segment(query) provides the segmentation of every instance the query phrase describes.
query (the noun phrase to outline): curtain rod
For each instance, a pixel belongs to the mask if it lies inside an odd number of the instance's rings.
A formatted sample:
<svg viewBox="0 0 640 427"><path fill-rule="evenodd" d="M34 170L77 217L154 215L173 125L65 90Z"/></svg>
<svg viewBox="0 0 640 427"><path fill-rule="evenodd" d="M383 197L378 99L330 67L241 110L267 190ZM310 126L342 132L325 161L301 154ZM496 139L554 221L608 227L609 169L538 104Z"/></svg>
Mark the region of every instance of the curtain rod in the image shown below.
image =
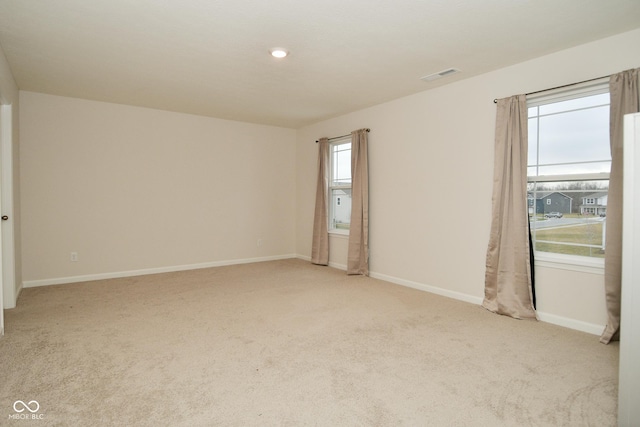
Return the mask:
<svg viewBox="0 0 640 427"><path fill-rule="evenodd" d="M576 85L590 82L610 77L610 75L605 75L607 76L603 76L586 80L579 82L567 84L547 89L540 90L532 92L527 93L524 95L531 95L548 91L559 89ZM498 99L494 99L493 102L497 104Z"/></svg>
<svg viewBox="0 0 640 427"><path fill-rule="evenodd" d="M349 134L345 135L335 137L329 138L327 139L330 141L332 140L344 138L351 135L352 134ZM366 132L370 132L370 130L369 128L365 128ZM317 143L320 141L318 140L314 141Z"/></svg>

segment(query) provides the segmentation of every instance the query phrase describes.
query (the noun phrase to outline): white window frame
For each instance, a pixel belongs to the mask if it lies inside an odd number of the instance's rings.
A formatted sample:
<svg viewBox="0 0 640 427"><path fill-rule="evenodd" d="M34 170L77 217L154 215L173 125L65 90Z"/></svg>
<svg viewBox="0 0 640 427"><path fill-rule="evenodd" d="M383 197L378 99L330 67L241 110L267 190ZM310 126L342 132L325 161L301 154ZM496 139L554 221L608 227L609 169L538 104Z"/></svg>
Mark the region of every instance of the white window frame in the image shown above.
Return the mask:
<svg viewBox="0 0 640 427"><path fill-rule="evenodd" d="M345 236L349 236L349 230L336 228L334 223L333 200L333 190L352 190L352 183L333 185L334 168L335 168L333 153L334 153L334 148L338 146L351 143L351 137L349 136L339 139L330 142L329 151L329 167L330 173L328 191L328 196L327 200L329 201L328 206L329 211L328 214L328 230L329 234Z"/></svg>
<svg viewBox="0 0 640 427"><path fill-rule="evenodd" d="M609 82L607 77L590 82L574 85L568 89L561 89L551 90L527 96L527 108L537 106L609 92ZM548 252L541 252L535 251L535 264L538 266L599 274L604 274L604 259L584 256L570 255ZM584 174L546 175L528 176L527 183L533 183L579 181L586 181L609 180L610 173L589 173Z"/></svg>

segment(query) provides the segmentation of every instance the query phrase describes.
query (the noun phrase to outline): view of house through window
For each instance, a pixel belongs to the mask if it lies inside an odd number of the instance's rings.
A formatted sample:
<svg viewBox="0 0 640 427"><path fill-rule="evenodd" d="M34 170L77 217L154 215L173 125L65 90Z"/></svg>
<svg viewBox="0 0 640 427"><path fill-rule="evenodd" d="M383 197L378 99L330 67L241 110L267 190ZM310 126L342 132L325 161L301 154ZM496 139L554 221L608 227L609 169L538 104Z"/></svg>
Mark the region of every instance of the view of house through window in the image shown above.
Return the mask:
<svg viewBox="0 0 640 427"><path fill-rule="evenodd" d="M351 207L351 142L350 137L333 142L330 147L330 174L329 191L330 197L329 220L329 231L341 233L348 233L350 225Z"/></svg>
<svg viewBox="0 0 640 427"><path fill-rule="evenodd" d="M605 249L606 217L609 175L611 163L609 139L609 97L607 81L558 94L548 94L528 99L528 207L535 252L541 252L603 258Z"/></svg>

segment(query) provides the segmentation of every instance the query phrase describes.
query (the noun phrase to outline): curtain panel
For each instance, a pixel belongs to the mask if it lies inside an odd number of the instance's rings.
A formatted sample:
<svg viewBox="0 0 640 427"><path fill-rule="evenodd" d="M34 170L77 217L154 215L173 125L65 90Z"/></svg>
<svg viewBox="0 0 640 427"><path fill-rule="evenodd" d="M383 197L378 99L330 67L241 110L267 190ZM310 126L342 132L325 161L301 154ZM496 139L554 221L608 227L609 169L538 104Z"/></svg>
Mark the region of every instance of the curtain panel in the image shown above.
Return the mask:
<svg viewBox="0 0 640 427"><path fill-rule="evenodd" d="M604 331L600 338L601 343L607 344L612 341L619 340L620 324L622 249L622 217L623 195L623 115L640 111L639 69L634 69L611 75L610 80L610 142L612 158L607 205L607 215L606 219L607 227L605 239L605 291L608 320Z"/></svg>
<svg viewBox="0 0 640 427"><path fill-rule="evenodd" d="M533 305L532 272L529 232L527 197L527 110L525 95L519 95L498 100L497 105L492 206L492 218L490 236L486 257L485 296L482 306L490 311L515 318L537 318Z"/></svg>
<svg viewBox="0 0 640 427"><path fill-rule="evenodd" d="M329 142L328 138L322 138L319 140L318 173L316 195L313 230L311 260L312 264L324 265L328 265L329 261L329 245L328 222L328 204L327 199L328 195L329 165Z"/></svg>
<svg viewBox="0 0 640 427"><path fill-rule="evenodd" d="M368 166L368 129L361 129L351 133L352 146L351 161L352 187L352 201L347 260L347 274L352 275L358 274L368 276L369 272L369 193Z"/></svg>

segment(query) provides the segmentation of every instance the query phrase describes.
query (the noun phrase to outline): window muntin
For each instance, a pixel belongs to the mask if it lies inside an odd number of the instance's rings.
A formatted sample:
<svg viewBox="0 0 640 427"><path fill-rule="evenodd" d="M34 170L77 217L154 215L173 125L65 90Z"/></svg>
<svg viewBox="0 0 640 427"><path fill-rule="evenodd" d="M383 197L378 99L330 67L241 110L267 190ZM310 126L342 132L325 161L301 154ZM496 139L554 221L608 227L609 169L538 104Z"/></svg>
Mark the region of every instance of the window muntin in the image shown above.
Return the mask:
<svg viewBox="0 0 640 427"><path fill-rule="evenodd" d="M347 234L350 227L351 203L351 142L350 137L330 143L330 169L329 192L330 199L329 216L329 232Z"/></svg>
<svg viewBox="0 0 640 427"><path fill-rule="evenodd" d="M609 144L609 94L605 93L556 103L529 107L529 123L528 176L573 174L584 173L609 173L611 160ZM555 104L569 104L576 108L571 110L565 105L561 108Z"/></svg>
<svg viewBox="0 0 640 427"><path fill-rule="evenodd" d="M351 185L351 144L350 140L344 141L345 140L335 142L330 144L331 168L331 186Z"/></svg>
<svg viewBox="0 0 640 427"><path fill-rule="evenodd" d="M609 143L609 98L607 82L554 95L546 95L528 100L529 113L528 156L528 206L535 251L550 254L562 254L586 257L604 257L606 225L606 203L611 162Z"/></svg>

